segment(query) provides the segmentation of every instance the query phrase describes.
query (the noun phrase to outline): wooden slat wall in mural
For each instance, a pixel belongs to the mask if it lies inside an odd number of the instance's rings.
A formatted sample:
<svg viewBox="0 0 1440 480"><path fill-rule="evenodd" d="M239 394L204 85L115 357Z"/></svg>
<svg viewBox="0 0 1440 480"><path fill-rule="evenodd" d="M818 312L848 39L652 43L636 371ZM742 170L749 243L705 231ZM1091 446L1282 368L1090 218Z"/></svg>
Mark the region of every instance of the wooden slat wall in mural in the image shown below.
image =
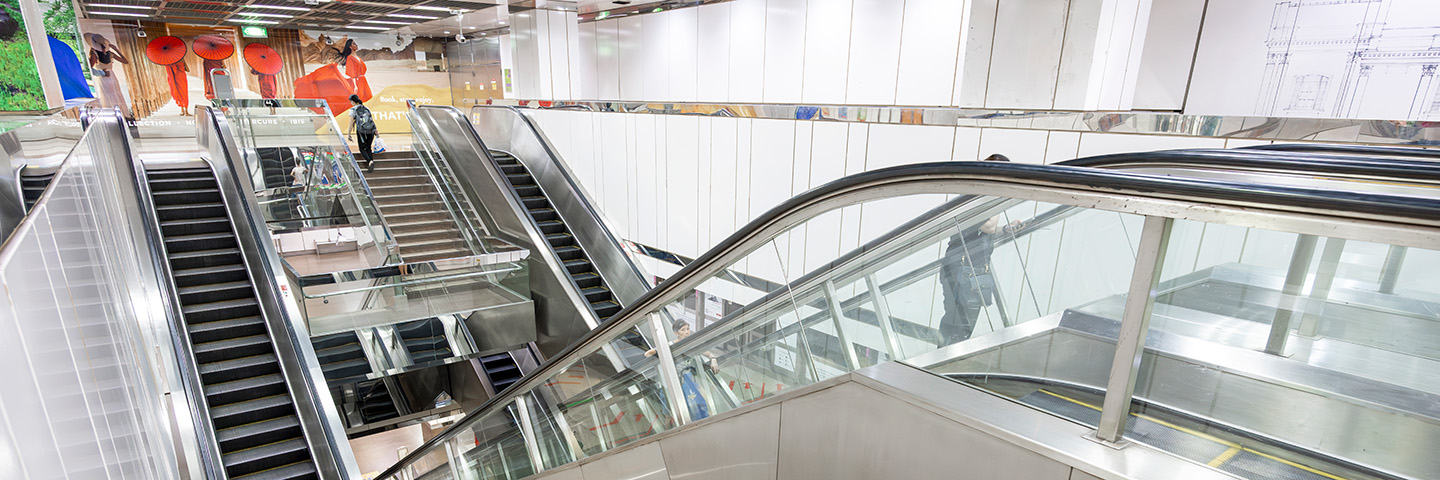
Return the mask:
<svg viewBox="0 0 1440 480"><path fill-rule="evenodd" d="M131 107L137 119L147 117L171 101L164 67L152 63L145 57L145 48L149 41L164 35L173 35L184 39L188 46L194 37L201 35L219 35L231 40L237 46L235 55L224 61L224 66L231 71L236 89L245 89L258 93L258 80L243 59L243 47L251 43L263 43L272 47L280 54L285 66L277 77L278 97L292 98L294 80L305 75L299 30L271 30L269 38L240 38L237 29L226 27L198 27L152 22L140 22L148 37L136 37L136 27L125 25L115 25L116 43L132 62L124 67L130 84ZM201 90L202 59L190 51L184 60L190 71L191 90ZM190 104L204 104L208 101L203 96L191 95Z"/></svg>
<svg viewBox="0 0 1440 480"><path fill-rule="evenodd" d="M164 35L166 24L157 22L140 22L141 27L148 33L146 38L136 37L137 28L126 25L114 25L116 37L115 42L130 61L124 68L129 84L132 111L136 118L143 118L148 116L171 100L164 67L151 63L145 55L145 47L148 40Z"/></svg>
<svg viewBox="0 0 1440 480"><path fill-rule="evenodd" d="M242 39L243 44L262 43L271 47L279 53L283 63L283 68L277 76L277 97L282 98L292 98L294 90L294 81L305 74L303 67L303 51L301 47L300 36L300 30L276 29L269 31L270 37L262 39L258 38L250 38ZM258 94L258 81L247 66L243 70L250 84L257 85L255 90Z"/></svg>

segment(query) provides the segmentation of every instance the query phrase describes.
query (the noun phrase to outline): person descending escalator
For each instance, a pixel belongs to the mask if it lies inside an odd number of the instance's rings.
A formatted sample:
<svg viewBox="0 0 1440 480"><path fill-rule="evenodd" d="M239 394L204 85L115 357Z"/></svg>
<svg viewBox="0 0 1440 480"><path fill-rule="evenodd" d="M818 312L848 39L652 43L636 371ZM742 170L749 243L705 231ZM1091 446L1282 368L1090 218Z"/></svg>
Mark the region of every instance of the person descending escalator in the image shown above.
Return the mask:
<svg viewBox="0 0 1440 480"><path fill-rule="evenodd" d="M352 120L352 125L361 155L364 159L366 171L373 171L374 163L373 143L377 132L377 128L374 122L372 112L364 104L359 95L351 95L349 99L353 106L350 111Z"/></svg>
<svg viewBox="0 0 1440 480"><path fill-rule="evenodd" d="M697 379L699 372L689 359L676 358L676 365L681 366L680 371L681 389L688 407L691 419L696 420L706 418L710 415L708 402L702 394ZM693 332L688 322L682 319L678 319L671 323L677 339L673 343L677 343L690 336ZM713 353L706 351L701 354L701 363L713 374L719 371L717 356ZM645 352L646 357L654 356L657 352L655 348Z"/></svg>
<svg viewBox="0 0 1440 480"><path fill-rule="evenodd" d="M1001 216L994 216L980 225L967 228L950 237L942 259L940 277L943 299L943 313L938 326L942 346L954 344L969 339L975 328L981 310L995 303L996 286L991 258L998 235L1012 235L1024 225L1016 220L1001 228ZM999 154L993 154L983 160L1009 162L1009 158Z"/></svg>

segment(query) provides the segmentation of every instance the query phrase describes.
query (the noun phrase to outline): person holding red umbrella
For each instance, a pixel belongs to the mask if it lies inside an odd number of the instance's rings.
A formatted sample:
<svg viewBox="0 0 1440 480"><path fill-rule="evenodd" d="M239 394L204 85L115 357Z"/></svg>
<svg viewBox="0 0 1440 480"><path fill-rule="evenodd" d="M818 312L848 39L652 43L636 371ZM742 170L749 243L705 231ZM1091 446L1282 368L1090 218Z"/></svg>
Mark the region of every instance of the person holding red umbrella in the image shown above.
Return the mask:
<svg viewBox="0 0 1440 480"><path fill-rule="evenodd" d="M203 65L202 76L204 83L206 98L211 99L215 98L210 72L217 68L224 68L223 60L230 58L235 53L235 47L228 39L215 35L203 35L193 40L193 48L198 56L204 59Z"/></svg>
<svg viewBox="0 0 1440 480"><path fill-rule="evenodd" d="M277 97L278 90L276 75L283 69L283 62L278 53L268 45L260 43L251 43L243 48L243 56L252 73L258 76L260 95L263 99L273 99Z"/></svg>
<svg viewBox="0 0 1440 480"><path fill-rule="evenodd" d="M189 116L188 107L188 79L186 74L188 68L183 61L188 49L180 38L173 36L162 36L150 41L146 48L146 56L152 62L166 67L167 81L172 98L180 109L182 116Z"/></svg>

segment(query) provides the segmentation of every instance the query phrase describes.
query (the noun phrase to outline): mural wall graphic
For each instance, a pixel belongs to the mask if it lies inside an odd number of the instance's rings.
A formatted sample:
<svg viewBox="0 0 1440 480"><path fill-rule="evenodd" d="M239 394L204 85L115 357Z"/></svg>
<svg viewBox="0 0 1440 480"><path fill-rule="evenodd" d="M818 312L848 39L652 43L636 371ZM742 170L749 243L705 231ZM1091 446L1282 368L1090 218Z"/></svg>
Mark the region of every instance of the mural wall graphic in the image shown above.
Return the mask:
<svg viewBox="0 0 1440 480"><path fill-rule="evenodd" d="M421 103L450 104L449 81L443 67L443 45L430 39L383 34L335 34L320 31L270 30L268 38L242 38L238 27L203 27L153 22L120 22L85 20L80 22L91 51L95 71L107 68L117 73L95 80L103 104L123 106L132 122L153 127L174 127L174 134L193 134L193 105L208 104L214 93L206 73L220 67L229 71L238 98L267 99L313 98L326 100L344 129L349 129L348 98L352 93L367 100L382 134L409 133L405 99L415 99ZM164 128L141 129L141 135L163 135ZM141 28L148 34L143 38L135 34Z"/></svg>

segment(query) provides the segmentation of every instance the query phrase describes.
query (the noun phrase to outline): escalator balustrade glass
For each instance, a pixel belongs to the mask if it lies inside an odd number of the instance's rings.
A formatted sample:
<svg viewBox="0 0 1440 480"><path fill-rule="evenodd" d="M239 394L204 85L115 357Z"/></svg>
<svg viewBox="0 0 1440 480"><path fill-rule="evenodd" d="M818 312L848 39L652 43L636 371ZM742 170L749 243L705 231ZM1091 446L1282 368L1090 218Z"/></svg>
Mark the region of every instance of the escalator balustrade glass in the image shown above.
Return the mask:
<svg viewBox="0 0 1440 480"><path fill-rule="evenodd" d="M1440 331L1428 303L1435 293L1416 276L1435 268L1439 201L1157 177L1084 169L1017 165L935 164L866 172L791 199L722 242L602 327L442 438L471 434L476 444L461 443L452 464L468 471L500 471L506 438L524 438L530 464L545 470L640 441L646 437L881 362L901 361L1088 427L1103 440L1159 449L1247 478L1434 478L1440 467L1416 445L1432 445L1440 380L1429 378L1428 336ZM489 442L473 432L511 421ZM420 469L416 458L435 456L438 442L401 466ZM662 339L651 352L626 338ZM1399 368L1365 362L1383 357ZM984 193L949 200L941 194Z"/></svg>

